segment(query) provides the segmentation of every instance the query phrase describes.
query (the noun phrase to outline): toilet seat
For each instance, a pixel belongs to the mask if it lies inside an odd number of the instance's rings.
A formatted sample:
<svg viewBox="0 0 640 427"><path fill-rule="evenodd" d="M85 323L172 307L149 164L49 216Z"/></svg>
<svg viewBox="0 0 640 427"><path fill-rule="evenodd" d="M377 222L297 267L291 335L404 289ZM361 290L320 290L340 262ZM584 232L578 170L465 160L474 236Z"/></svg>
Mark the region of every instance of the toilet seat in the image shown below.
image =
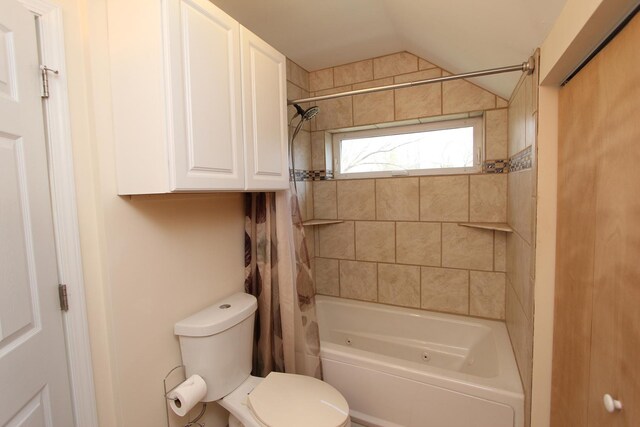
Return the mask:
<svg viewBox="0 0 640 427"><path fill-rule="evenodd" d="M300 426L311 427L341 427L349 424L349 408L345 399L337 390L327 383L311 377L300 375L272 372L254 388L248 397L248 405L256 419L262 424L268 427L296 427Z"/></svg>

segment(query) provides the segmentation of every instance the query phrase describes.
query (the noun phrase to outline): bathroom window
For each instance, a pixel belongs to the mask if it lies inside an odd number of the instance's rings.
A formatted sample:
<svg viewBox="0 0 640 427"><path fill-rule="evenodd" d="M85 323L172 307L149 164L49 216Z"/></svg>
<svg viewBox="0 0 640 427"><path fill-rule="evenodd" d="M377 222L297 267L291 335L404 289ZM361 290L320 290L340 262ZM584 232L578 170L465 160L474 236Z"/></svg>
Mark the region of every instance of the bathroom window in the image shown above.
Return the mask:
<svg viewBox="0 0 640 427"><path fill-rule="evenodd" d="M333 134L334 156L334 173L337 178L357 178L414 175L447 174L480 172L480 167L482 140L482 117L460 119L435 122L416 125L402 126L339 133Z"/></svg>

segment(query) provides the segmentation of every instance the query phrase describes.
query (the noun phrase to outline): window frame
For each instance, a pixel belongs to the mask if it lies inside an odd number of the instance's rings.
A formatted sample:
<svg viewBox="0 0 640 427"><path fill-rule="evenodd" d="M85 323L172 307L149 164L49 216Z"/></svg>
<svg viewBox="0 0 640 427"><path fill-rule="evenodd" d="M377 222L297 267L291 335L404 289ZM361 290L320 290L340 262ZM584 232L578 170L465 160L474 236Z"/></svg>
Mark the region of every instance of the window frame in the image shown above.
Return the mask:
<svg viewBox="0 0 640 427"><path fill-rule="evenodd" d="M334 179L356 179L413 176L467 174L481 173L484 153L484 141L483 116L456 119L449 119L418 124L390 126L363 130L344 131L332 134L333 168ZM340 173L340 157L342 140L348 139L372 137L452 129L462 128L463 127L473 127L473 145L474 159L473 166L469 167L441 168L386 171Z"/></svg>

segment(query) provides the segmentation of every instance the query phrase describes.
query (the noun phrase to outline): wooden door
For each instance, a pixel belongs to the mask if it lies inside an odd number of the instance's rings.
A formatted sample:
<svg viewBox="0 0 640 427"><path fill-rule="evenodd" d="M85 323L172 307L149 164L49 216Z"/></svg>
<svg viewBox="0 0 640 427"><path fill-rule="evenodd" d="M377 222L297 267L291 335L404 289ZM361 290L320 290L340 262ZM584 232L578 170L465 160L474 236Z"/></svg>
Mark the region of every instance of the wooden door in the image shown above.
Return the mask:
<svg viewBox="0 0 640 427"><path fill-rule="evenodd" d="M244 123L246 190L268 190L289 188L288 142L286 108L286 59L283 55L247 29L241 27L241 43Z"/></svg>
<svg viewBox="0 0 640 427"><path fill-rule="evenodd" d="M47 155L40 90L39 69L35 18L16 0L0 1L0 384L2 388L0 403L0 426L73 426L73 421L62 318L57 295L58 280L47 165Z"/></svg>
<svg viewBox="0 0 640 427"><path fill-rule="evenodd" d="M206 0L164 0L167 2L170 46L167 54L171 72L171 87L172 129L168 129L172 190L184 191L189 190L244 189L241 80L239 23Z"/></svg>
<svg viewBox="0 0 640 427"><path fill-rule="evenodd" d="M558 234L551 425L559 427L574 426L640 426L640 90L640 16L636 16L619 35L562 89L560 95L559 142ZM623 403L623 410L610 413L605 410L602 399L606 392Z"/></svg>

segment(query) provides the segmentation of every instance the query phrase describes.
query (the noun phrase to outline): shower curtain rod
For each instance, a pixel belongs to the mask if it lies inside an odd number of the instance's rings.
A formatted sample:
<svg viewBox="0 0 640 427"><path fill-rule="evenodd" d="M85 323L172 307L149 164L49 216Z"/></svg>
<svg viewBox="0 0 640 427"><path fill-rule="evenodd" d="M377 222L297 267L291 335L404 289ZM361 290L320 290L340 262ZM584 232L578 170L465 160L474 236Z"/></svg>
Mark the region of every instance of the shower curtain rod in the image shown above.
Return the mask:
<svg viewBox="0 0 640 427"><path fill-rule="evenodd" d="M466 73L410 82L349 91L327 95L304 98L293 100L288 100L287 103L289 105L333 99L348 96L366 94L395 89L405 88L427 84L469 78L485 76L518 71L525 72L529 74L533 73L535 66L535 61L532 56L526 61L519 65L509 66Z"/></svg>

